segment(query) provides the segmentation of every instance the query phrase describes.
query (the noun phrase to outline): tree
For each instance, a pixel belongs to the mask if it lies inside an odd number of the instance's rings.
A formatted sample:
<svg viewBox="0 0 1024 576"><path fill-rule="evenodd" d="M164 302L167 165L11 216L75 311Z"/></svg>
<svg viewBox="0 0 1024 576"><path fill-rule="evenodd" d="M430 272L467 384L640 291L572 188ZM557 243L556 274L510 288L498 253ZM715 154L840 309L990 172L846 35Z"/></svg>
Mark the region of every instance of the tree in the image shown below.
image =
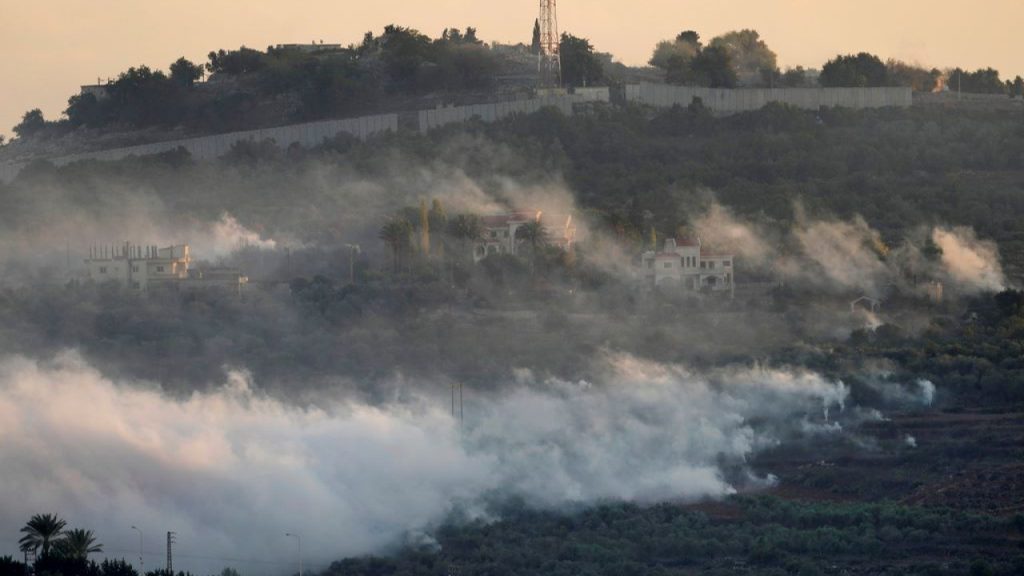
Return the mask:
<svg viewBox="0 0 1024 576"><path fill-rule="evenodd" d="M135 568L128 562L122 559L117 560L105 559L100 564L100 573L104 576L139 576Z"/></svg>
<svg viewBox="0 0 1024 576"><path fill-rule="evenodd" d="M1009 92L1010 96L1017 97L1024 97L1024 78L1018 75L1014 80L1012 84Z"/></svg>
<svg viewBox="0 0 1024 576"><path fill-rule="evenodd" d="M54 514L35 514L20 531L24 536L19 540L20 550L37 552L41 550L43 556L49 555L51 548L63 532L66 522Z"/></svg>
<svg viewBox="0 0 1024 576"><path fill-rule="evenodd" d="M894 59L889 59L886 63L888 82L893 85L910 87L916 92L931 92L936 86L942 72L936 69L929 70Z"/></svg>
<svg viewBox="0 0 1024 576"><path fill-rule="evenodd" d="M681 63L688 65L700 50L700 42L681 42L678 38L675 40L664 40L660 42L654 47L654 52L650 57L647 64L654 67L667 71L673 66L677 66Z"/></svg>
<svg viewBox="0 0 1024 576"><path fill-rule="evenodd" d="M385 224L381 229L378 237L385 242L391 250L393 255L394 274L398 274L401 254L409 247L409 241L412 230L411 224L405 219L394 218Z"/></svg>
<svg viewBox="0 0 1024 576"><path fill-rule="evenodd" d="M2 556L0 559L0 576L25 576L28 572L28 567L23 563L16 560L10 556Z"/></svg>
<svg viewBox="0 0 1024 576"><path fill-rule="evenodd" d="M524 241L530 248L531 274L536 273L536 262L540 247L546 244L548 233L540 221L535 220L519 226L516 230L515 235L517 241Z"/></svg>
<svg viewBox="0 0 1024 576"><path fill-rule="evenodd" d="M24 114L20 123L13 127L13 131L17 134L19 138L30 137L43 129L46 125L46 121L41 110L37 108L29 111Z"/></svg>
<svg viewBox="0 0 1024 576"><path fill-rule="evenodd" d="M481 44L461 42L460 43L443 45L434 58L436 66L432 67L436 83L445 89L451 91L476 90L488 88L493 83L494 74L498 67L498 63L493 53ZM420 87L425 88L430 85L420 81Z"/></svg>
<svg viewBox="0 0 1024 576"><path fill-rule="evenodd" d="M430 220L428 207L425 199L421 199L419 216L420 222L420 248L424 256L429 258L431 251Z"/></svg>
<svg viewBox="0 0 1024 576"><path fill-rule="evenodd" d="M232 75L238 75L257 71L266 67L267 63L266 55L260 51L241 46L238 50L230 51L220 50L215 52L211 51L208 55L208 62L205 67L210 74L221 73Z"/></svg>
<svg viewBox="0 0 1024 576"><path fill-rule="evenodd" d="M94 94L90 93L84 93L71 96L68 101L68 106L64 112L72 126L100 126L103 122L103 108Z"/></svg>
<svg viewBox="0 0 1024 576"><path fill-rule="evenodd" d="M183 57L181 57L170 65L170 79L182 87L190 87L194 85L196 81L200 80L204 74L204 70L202 66L195 64Z"/></svg>
<svg viewBox="0 0 1024 576"><path fill-rule="evenodd" d="M468 252L467 248L467 244L480 240L483 236L483 226L480 220L477 216L469 214L460 214L449 220L447 233L459 246L459 253L462 257Z"/></svg>
<svg viewBox="0 0 1024 576"><path fill-rule="evenodd" d="M807 71L801 66L798 66L794 68L789 68L778 77L778 82L781 86L788 87L807 87L808 85Z"/></svg>
<svg viewBox="0 0 1024 576"><path fill-rule="evenodd" d="M62 538L56 542L56 550L65 557L86 560L91 553L102 553L103 549L102 545L98 543L92 531L84 529L73 529L65 532Z"/></svg>
<svg viewBox="0 0 1024 576"><path fill-rule="evenodd" d="M422 65L427 62L431 47L431 41L428 37L413 29L392 25L387 25L377 42L381 49L380 57L394 86L399 89L411 89L415 87L417 76Z"/></svg>
<svg viewBox="0 0 1024 576"><path fill-rule="evenodd" d="M737 76L732 64L731 58L727 50L719 46L710 46L701 51L692 63L692 71L695 82L701 85L713 87L732 88L737 85Z"/></svg>
<svg viewBox="0 0 1024 576"><path fill-rule="evenodd" d="M120 74L116 80L108 85L108 91L110 95L110 105L115 111L117 120L136 126L144 126L176 123L181 117L182 109L178 86L174 83L161 71L144 66L133 67Z"/></svg>
<svg viewBox="0 0 1024 576"><path fill-rule="evenodd" d="M777 59L775 54L760 37L757 31L750 29L745 29L726 33L711 40L708 48L719 48L725 51L728 55L739 82L745 85L756 85L764 79L773 77L777 70Z"/></svg>
<svg viewBox="0 0 1024 576"><path fill-rule="evenodd" d="M600 61L594 53L593 47L588 39L576 37L567 33L563 33L561 39L559 48L560 54L563 83L570 86L583 86L592 85L600 81L603 77L603 70Z"/></svg>
<svg viewBox="0 0 1024 576"><path fill-rule="evenodd" d="M532 35L531 48L531 53L535 55L539 55L541 51L541 31L539 21L539 19L535 19L535 22Z"/></svg>
<svg viewBox="0 0 1024 576"><path fill-rule="evenodd" d="M1008 86L1001 81L997 70L990 68L981 69L971 72L957 68L948 72L947 81L950 89L954 91L961 91L967 93L990 94L1005 94L1008 90Z"/></svg>
<svg viewBox="0 0 1024 576"><path fill-rule="evenodd" d="M829 61L823 66L818 82L824 87L874 87L885 86L889 84L888 71L885 64L877 56L864 52L854 55L840 55Z"/></svg>
<svg viewBox="0 0 1024 576"><path fill-rule="evenodd" d="M448 224L448 218L444 208L440 200L435 198L432 202L431 208L429 214L429 225L431 233L434 237L434 241L432 241L431 246L439 257L444 258L444 243L443 239L437 236L444 234Z"/></svg>

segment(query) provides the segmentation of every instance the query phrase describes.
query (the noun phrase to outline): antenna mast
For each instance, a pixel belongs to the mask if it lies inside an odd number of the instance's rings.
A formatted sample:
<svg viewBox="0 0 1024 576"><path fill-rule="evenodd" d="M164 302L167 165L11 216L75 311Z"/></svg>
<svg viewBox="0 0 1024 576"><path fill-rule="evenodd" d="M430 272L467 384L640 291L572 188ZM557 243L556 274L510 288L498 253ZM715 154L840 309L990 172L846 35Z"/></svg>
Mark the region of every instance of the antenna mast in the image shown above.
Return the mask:
<svg viewBox="0 0 1024 576"><path fill-rule="evenodd" d="M166 569L167 573L173 575L173 566L172 555L173 545L176 541L175 537L176 533L170 530L167 534L167 558Z"/></svg>
<svg viewBox="0 0 1024 576"><path fill-rule="evenodd" d="M545 89L554 88L560 88L562 83L559 48L560 44L560 36L558 26L556 0L540 0L540 14L539 18L540 30L540 52L538 56L538 74L539 88Z"/></svg>

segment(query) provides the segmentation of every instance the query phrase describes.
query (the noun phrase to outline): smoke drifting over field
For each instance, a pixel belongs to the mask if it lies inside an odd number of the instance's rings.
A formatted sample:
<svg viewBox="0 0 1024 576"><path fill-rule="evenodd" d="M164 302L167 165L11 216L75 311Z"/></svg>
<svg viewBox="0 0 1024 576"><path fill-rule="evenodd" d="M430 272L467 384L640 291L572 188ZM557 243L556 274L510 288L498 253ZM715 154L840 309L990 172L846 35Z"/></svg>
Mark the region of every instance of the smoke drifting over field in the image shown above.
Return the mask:
<svg viewBox="0 0 1024 576"><path fill-rule="evenodd" d="M705 374L615 354L600 360L605 375L595 382L539 381L525 370L500 393L468 395L464 439L448 413L446 388L432 385L404 391L393 401L374 406L339 398L300 408L254 394L245 371L231 370L221 390L174 402L147 385L112 382L71 352L43 364L15 356L0 360L0 491L3 552L12 552L13 531L30 513L57 509L75 525L93 526L113 556L133 557L135 524L152 536L171 529L179 532L180 567L210 571L232 562L195 557L262 559L289 554L284 531L300 531L310 560L324 563L341 555L374 552L430 528L455 509L472 517L484 513L485 498L517 495L534 505L548 507L610 498L635 500L688 499L727 494L744 484L771 482L728 470L759 450L800 434L800 430L830 431L837 428L808 426L838 417L848 394L844 385L804 371L728 368ZM268 567L238 563L251 573Z"/></svg>
<svg viewBox="0 0 1024 576"><path fill-rule="evenodd" d="M706 212L695 219L692 225L706 242L732 249L754 269L767 273L793 285L829 292L857 292L880 296L890 287L897 287L909 293L921 290L912 283L930 279L942 282L952 289L955 295L966 295L1003 290L1008 286L1000 263L998 249L993 242L979 240L972 229L938 227L910 231L898 246L890 247L884 242L881 234L860 217L844 220L809 219L797 205L795 225L788 231L770 230L734 216L727 208L713 203ZM930 257L923 253L930 241L934 254Z"/></svg>

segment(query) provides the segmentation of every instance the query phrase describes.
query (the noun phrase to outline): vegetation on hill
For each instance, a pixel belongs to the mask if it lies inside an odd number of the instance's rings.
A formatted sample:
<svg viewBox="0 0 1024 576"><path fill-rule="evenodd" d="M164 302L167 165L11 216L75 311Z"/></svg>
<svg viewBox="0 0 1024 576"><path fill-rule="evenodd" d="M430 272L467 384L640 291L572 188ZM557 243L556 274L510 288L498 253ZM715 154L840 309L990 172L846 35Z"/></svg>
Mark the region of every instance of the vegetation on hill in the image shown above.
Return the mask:
<svg viewBox="0 0 1024 576"><path fill-rule="evenodd" d="M1015 575L1024 565L1024 559L1009 536L1022 528L1005 519L948 510L912 508L888 504L795 503L769 498L736 497L705 509L666 504L647 507L627 504L610 504L573 514L529 511L509 506L498 522L469 522L440 528L435 546L409 547L394 557L350 559L334 563L324 574L365 576L388 574L393 576L460 574L644 575L723 574L824 574L828 573L937 575L970 574Z"/></svg>
<svg viewBox="0 0 1024 576"><path fill-rule="evenodd" d="M325 45L267 47L266 52L249 48L211 51L205 64L193 63L183 57L170 64L168 72L142 65L125 70L117 78L70 97L62 119L47 121L39 109L28 111L14 130L20 140L39 135L60 136L81 128L121 131L154 128L210 133L391 110L415 109L417 99L476 95L485 99L492 96L502 75L531 77L530 59L539 49L539 32L535 25L533 44L508 47L484 44L473 27L445 29L436 40L411 28L388 25L379 36L368 32L360 43L344 47ZM1024 78L1001 81L998 71L988 68L975 71L927 69L895 60L884 62L873 54L840 55L824 64L819 75L801 67L779 70L774 53L755 30L746 29L722 34L704 45L698 33L688 29L673 39L658 43L649 62L669 83L713 87L909 86L920 91L931 91L945 82L951 89L988 94L1024 95ZM611 55L598 53L588 39L564 33L560 40L563 80L566 87L589 86L622 80L624 67L612 61ZM530 87L520 79L517 90Z"/></svg>

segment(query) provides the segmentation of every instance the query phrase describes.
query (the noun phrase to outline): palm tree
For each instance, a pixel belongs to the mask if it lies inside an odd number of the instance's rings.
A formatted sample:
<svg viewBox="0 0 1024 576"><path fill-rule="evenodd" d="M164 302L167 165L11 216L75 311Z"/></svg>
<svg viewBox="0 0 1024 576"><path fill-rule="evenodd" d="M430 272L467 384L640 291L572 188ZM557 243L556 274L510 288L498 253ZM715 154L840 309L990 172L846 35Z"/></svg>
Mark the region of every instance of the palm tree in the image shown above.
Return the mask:
<svg viewBox="0 0 1024 576"><path fill-rule="evenodd" d="M476 215L468 214L458 214L448 222L448 235L464 246L465 244L480 240L483 236L484 231L483 226L480 220Z"/></svg>
<svg viewBox="0 0 1024 576"><path fill-rule="evenodd" d="M470 252L472 248L467 249L469 245L483 238L484 228L478 216L470 214L459 214L449 220L446 232L454 240L458 247L455 254L449 254L451 262L451 281L454 285L454 272L456 259L465 258L466 254Z"/></svg>
<svg viewBox="0 0 1024 576"><path fill-rule="evenodd" d="M103 553L102 545L97 542L94 534L91 530L81 529L73 529L65 532L63 536L55 545L56 549L65 557L86 560L91 553Z"/></svg>
<svg viewBox="0 0 1024 576"><path fill-rule="evenodd" d="M395 218L387 222L381 229L379 234L379 238L384 241L392 251L394 263L394 271L397 276L399 269L399 260L401 252L408 246L410 237L413 228L407 220Z"/></svg>
<svg viewBox="0 0 1024 576"><path fill-rule="evenodd" d="M531 249L531 274L535 273L536 269L536 262L538 249L547 241L547 232L543 225L538 221L531 221L516 228L516 236L517 240L523 240L527 242Z"/></svg>
<svg viewBox="0 0 1024 576"><path fill-rule="evenodd" d="M20 550L36 552L41 549L43 557L49 555L51 547L61 535L67 523L55 514L35 514L20 531L25 534L19 541Z"/></svg>

